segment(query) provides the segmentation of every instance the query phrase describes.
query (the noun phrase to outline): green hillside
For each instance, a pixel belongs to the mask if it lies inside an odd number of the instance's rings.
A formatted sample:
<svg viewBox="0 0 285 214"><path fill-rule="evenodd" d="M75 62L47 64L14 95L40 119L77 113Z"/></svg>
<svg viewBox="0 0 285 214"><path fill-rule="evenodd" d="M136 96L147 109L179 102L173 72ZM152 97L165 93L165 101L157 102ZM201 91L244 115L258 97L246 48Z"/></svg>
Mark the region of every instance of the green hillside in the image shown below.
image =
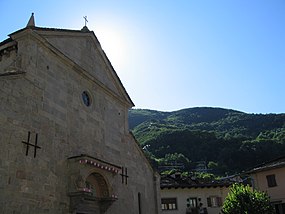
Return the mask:
<svg viewBox="0 0 285 214"><path fill-rule="evenodd" d="M213 173L218 174L233 173L245 170L255 165L269 160L278 156L285 155L285 114L249 114L233 110L219 108L202 107L198 108L192 108L171 112L163 112L151 110L139 109L132 109L129 113L129 121L131 130L147 154L153 161L156 166L161 165L168 165L172 163L183 163L186 171L192 170L197 166L197 162L202 162L206 163L207 169Z"/></svg>

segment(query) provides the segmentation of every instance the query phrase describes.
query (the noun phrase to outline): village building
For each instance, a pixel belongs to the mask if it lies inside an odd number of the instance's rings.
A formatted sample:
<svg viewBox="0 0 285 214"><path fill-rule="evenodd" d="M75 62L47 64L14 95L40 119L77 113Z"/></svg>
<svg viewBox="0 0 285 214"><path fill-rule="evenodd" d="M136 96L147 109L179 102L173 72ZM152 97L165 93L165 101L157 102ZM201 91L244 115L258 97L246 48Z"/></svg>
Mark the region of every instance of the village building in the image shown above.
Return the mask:
<svg viewBox="0 0 285 214"><path fill-rule="evenodd" d="M218 180L201 181L201 180L189 177L184 177L179 174L175 174L171 175L165 175L161 177L161 204L162 214L217 214L221 213L222 205L225 199L229 192L229 188L234 182L229 180L224 180L216 181Z"/></svg>
<svg viewBox="0 0 285 214"><path fill-rule="evenodd" d="M72 30L36 27L33 14L26 27L9 35L8 39L0 43L0 141L1 145L0 154L0 213L11 214L94 214L155 214L160 213L159 176L152 168L134 137L129 131L128 122L128 110L134 105L102 48L94 33L85 26L80 30Z"/></svg>
<svg viewBox="0 0 285 214"><path fill-rule="evenodd" d="M252 180L252 185L254 189L265 192L269 195L271 203L275 208L277 214L281 214L285 213L285 182L284 184L285 178L285 156L283 156L262 164L253 168L253 169L247 172L250 176Z"/></svg>

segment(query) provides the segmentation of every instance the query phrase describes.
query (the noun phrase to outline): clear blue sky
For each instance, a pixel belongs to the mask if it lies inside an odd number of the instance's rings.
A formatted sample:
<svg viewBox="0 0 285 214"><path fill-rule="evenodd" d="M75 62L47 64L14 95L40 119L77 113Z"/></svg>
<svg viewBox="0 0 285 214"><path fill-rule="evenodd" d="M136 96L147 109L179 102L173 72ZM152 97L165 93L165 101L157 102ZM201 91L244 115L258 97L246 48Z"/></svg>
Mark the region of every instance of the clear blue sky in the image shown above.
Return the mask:
<svg viewBox="0 0 285 214"><path fill-rule="evenodd" d="M191 107L205 106L229 108L251 113L285 113L285 0L135 0L68 0L30 1L0 0L0 41L6 39L8 34L25 27L32 12L35 12L36 26L72 29L81 29L84 24L83 15L88 17L88 28L94 31L121 80L137 108L144 108L168 111Z"/></svg>

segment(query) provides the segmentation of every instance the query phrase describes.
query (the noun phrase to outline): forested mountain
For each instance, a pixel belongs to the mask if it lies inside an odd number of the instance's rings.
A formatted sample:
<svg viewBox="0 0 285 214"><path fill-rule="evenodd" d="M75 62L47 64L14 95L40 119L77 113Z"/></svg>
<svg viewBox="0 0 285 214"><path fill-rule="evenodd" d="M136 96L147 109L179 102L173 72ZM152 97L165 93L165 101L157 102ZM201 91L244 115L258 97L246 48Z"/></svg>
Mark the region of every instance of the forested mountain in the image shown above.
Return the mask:
<svg viewBox="0 0 285 214"><path fill-rule="evenodd" d="M192 170L197 167L197 163L205 163L208 170L216 174L220 174L240 172L261 163L279 156L285 155L285 114L249 114L238 111L219 108L199 107L170 112L163 112L151 110L139 109L132 109L129 113L129 120L130 128L144 150L151 159L155 165L167 165L175 163L182 163L187 168L184 170Z"/></svg>

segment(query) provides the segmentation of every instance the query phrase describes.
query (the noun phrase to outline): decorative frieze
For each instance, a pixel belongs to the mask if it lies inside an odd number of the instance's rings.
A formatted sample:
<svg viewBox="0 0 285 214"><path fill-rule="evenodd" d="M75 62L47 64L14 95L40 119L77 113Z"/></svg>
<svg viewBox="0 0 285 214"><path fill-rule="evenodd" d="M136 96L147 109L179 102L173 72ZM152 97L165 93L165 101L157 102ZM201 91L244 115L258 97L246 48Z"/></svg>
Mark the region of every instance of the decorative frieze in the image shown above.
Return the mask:
<svg viewBox="0 0 285 214"><path fill-rule="evenodd" d="M84 159L80 159L79 162L81 164L85 164L91 166L107 171L118 174L121 167L118 167L110 166L110 164L105 164L100 161Z"/></svg>

